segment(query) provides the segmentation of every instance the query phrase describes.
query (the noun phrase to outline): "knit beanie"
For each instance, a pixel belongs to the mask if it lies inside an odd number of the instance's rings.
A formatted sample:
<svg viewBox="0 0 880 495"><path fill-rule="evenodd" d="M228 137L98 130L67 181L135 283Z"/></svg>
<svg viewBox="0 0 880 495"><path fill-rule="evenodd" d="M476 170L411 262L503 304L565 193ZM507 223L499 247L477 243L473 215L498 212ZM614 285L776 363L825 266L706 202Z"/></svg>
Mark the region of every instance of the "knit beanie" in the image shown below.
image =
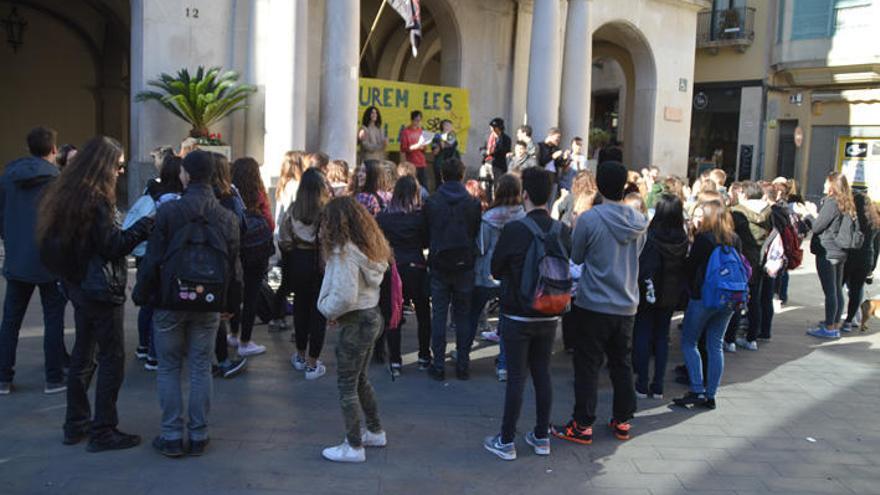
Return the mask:
<svg viewBox="0 0 880 495"><path fill-rule="evenodd" d="M614 161L606 161L598 165L596 179L598 189L602 196L612 201L619 201L623 199L624 195L624 189L626 185L628 177L628 171L620 162Z"/></svg>
<svg viewBox="0 0 880 495"><path fill-rule="evenodd" d="M195 150L188 154L184 159L182 165L186 171L192 183L206 183L211 181L214 173L214 162L213 158L209 152L199 150Z"/></svg>

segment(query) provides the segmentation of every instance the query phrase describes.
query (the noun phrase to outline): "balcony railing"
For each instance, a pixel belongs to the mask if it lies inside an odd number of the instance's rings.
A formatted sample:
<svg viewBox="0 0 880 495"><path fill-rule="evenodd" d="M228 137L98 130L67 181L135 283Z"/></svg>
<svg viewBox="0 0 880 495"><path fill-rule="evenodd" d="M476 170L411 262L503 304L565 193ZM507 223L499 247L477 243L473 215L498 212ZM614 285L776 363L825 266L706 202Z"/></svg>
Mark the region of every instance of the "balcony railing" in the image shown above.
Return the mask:
<svg viewBox="0 0 880 495"><path fill-rule="evenodd" d="M739 7L730 9L714 10L707 10L699 13L698 18L697 48L706 49L715 52L721 47L732 46L743 52L754 42L755 7Z"/></svg>

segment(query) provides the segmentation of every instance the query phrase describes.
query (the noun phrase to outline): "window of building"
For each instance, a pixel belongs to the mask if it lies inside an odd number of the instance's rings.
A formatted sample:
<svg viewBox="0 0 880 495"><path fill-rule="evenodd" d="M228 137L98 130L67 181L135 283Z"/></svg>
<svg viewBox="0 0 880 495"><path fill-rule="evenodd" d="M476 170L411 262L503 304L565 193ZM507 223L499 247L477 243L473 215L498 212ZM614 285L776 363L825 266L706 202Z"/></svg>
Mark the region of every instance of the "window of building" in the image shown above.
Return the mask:
<svg viewBox="0 0 880 495"><path fill-rule="evenodd" d="M829 38L838 32L858 28L865 27L870 19L869 10L873 0L795 0L793 5L791 38L795 40ZM779 28L781 32L782 20Z"/></svg>
<svg viewBox="0 0 880 495"><path fill-rule="evenodd" d="M777 4L778 5L777 20L777 43L781 43L784 38L784 33L785 15L786 11L785 8L788 0L779 0Z"/></svg>

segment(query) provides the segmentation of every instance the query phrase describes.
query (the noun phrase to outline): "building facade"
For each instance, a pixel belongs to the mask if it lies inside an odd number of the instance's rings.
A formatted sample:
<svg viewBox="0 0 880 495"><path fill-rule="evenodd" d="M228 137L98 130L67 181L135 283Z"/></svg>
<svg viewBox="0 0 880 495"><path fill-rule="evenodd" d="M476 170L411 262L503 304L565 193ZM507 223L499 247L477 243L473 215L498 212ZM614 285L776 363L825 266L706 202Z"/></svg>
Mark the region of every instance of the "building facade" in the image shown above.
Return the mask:
<svg viewBox="0 0 880 495"><path fill-rule="evenodd" d="M861 141L871 143L880 136L880 44L869 42L880 23L880 2L871 0L713 0L713 6L699 14L691 142L691 172L716 161L737 179L785 177L798 179L807 197L815 199L821 196L824 179L829 172L839 169L845 157L842 147L848 142Z"/></svg>
<svg viewBox="0 0 880 495"><path fill-rule="evenodd" d="M541 138L550 126L561 126L567 138L587 135L591 126L592 77L607 60L614 65L616 100L613 111L627 163L635 168L655 163L671 173L686 173L693 90L697 13L710 5L704 0L422 0L423 38L419 58L412 58L403 22L388 8L372 29L382 0L0 0L0 18L26 23L18 46L0 45L0 63L13 76L0 79L7 117L0 122L0 161L5 162L22 153L22 137L32 125L45 124L58 128L62 142L80 143L98 132L118 137L125 143L130 160L129 187L136 188L154 173L149 154L157 145L178 145L189 127L155 104L134 102L135 95L160 73L201 66L220 66L241 72L243 80L258 87L247 111L236 114L215 128L232 147L234 156L252 155L262 162L267 182L277 173L282 154L289 149L324 150L332 157L355 161L359 76L467 88L470 96L467 162L476 164L492 118L504 117L510 130L527 121Z"/></svg>

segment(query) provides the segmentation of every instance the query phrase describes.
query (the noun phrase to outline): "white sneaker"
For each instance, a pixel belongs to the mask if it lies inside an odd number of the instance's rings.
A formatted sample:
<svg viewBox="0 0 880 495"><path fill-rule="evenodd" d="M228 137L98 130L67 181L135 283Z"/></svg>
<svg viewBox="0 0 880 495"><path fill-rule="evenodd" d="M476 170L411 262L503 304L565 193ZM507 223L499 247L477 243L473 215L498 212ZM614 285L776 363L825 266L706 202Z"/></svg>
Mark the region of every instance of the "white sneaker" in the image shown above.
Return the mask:
<svg viewBox="0 0 880 495"><path fill-rule="evenodd" d="M724 342L723 345L723 349L725 352L732 353L736 353L737 349L736 344L734 343L730 343Z"/></svg>
<svg viewBox="0 0 880 495"><path fill-rule="evenodd" d="M496 368L496 376L498 381L501 382L506 382L508 378L508 370L503 368Z"/></svg>
<svg viewBox="0 0 880 495"><path fill-rule="evenodd" d="M322 455L324 459L335 462L356 463L362 463L366 461L365 450L363 447L357 448L351 447L346 439L342 444L332 447L327 448L322 451Z"/></svg>
<svg viewBox="0 0 880 495"><path fill-rule="evenodd" d="M494 342L496 343L500 341L500 338L498 333L494 331L486 331L481 333L481 339L485 341Z"/></svg>
<svg viewBox="0 0 880 495"><path fill-rule="evenodd" d="M757 342L755 341L749 341L746 339L741 337L736 339L736 346L749 350L754 351L758 351Z"/></svg>
<svg viewBox="0 0 880 495"><path fill-rule="evenodd" d="M325 375L326 373L326 367L319 360L314 368L307 367L305 371L305 378L308 380L315 380Z"/></svg>
<svg viewBox="0 0 880 495"><path fill-rule="evenodd" d="M266 352L266 347L262 345L257 344L251 341L251 342L244 343L240 344L238 348L238 352L239 356L244 357L253 356L262 354Z"/></svg>
<svg viewBox="0 0 880 495"><path fill-rule="evenodd" d="M240 346L240 342L237 336L228 333L227 338L227 342L228 346L232 347L236 347L236 348Z"/></svg>
<svg viewBox="0 0 880 495"><path fill-rule="evenodd" d="M373 433L366 429L364 429L362 433L362 443L363 447L375 447L379 448L387 446L387 439L386 432L382 431L377 433Z"/></svg>
<svg viewBox="0 0 880 495"><path fill-rule="evenodd" d="M306 368L306 362L302 355L297 352L292 355L290 360L291 364L295 370L300 371L304 371Z"/></svg>

